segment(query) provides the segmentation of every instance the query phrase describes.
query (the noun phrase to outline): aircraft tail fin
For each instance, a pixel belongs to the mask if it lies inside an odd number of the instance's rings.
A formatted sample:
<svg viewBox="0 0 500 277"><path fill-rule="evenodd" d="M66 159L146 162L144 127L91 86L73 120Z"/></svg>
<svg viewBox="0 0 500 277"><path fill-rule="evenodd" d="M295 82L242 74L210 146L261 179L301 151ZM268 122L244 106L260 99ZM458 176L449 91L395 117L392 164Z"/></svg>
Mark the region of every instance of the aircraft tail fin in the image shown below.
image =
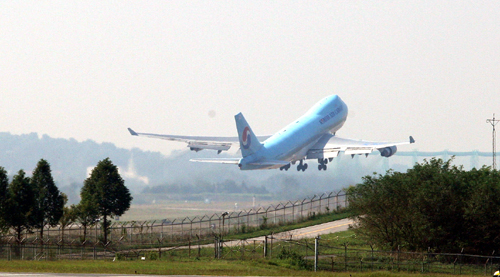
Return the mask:
<svg viewBox="0 0 500 277"><path fill-rule="evenodd" d="M242 156L245 157L250 155L258 151L262 146L262 145L254 133L245 119L242 113L238 113L240 114L235 115L236 126L237 128Z"/></svg>

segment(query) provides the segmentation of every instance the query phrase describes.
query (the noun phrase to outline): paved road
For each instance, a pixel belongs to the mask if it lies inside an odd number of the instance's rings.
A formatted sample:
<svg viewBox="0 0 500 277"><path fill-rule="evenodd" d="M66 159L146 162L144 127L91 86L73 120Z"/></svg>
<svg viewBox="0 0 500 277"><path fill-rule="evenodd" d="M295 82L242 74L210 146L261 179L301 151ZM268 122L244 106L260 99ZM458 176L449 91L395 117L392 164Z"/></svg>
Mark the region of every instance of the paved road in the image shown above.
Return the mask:
<svg viewBox="0 0 500 277"><path fill-rule="evenodd" d="M290 231L274 234L273 237L277 239L295 239L312 238L320 235L338 232L347 230L350 227L348 226L354 222L349 219L344 219L321 224L307 227ZM242 241L236 240L234 241L227 241L223 244L230 247L240 245ZM245 240L248 242L256 241L259 242L263 242L265 239L264 235L260 237L252 238ZM200 247L214 247L213 243L208 245L203 245Z"/></svg>
<svg viewBox="0 0 500 277"><path fill-rule="evenodd" d="M302 228L290 231L274 234L274 237L278 238L289 239L295 239L312 238L320 235L344 231L348 229L349 225L353 223L351 219L344 219L321 224ZM253 240L257 240L264 239L264 237L258 237Z"/></svg>
<svg viewBox="0 0 500 277"><path fill-rule="evenodd" d="M353 224L353 221L349 219L344 219L335 221L321 224L307 227L288 232L293 235L293 239L309 238L314 237L325 234L333 233L347 230L350 224Z"/></svg>

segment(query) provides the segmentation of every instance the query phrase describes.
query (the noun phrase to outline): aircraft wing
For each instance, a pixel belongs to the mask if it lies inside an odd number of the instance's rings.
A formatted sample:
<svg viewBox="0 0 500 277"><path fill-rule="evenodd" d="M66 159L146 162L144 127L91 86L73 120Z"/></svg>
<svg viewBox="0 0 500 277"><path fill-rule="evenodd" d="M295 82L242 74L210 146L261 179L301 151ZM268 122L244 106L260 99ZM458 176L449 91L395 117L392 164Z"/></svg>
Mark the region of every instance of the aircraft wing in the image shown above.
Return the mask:
<svg viewBox="0 0 500 277"><path fill-rule="evenodd" d="M307 159L326 158L333 158L338 156L339 152L343 152L347 155L358 155L363 154L367 155L376 150L380 151L381 155L385 157L392 156L397 150L397 145L413 144L415 141L411 135L407 141L389 142L378 142L343 138L333 135L325 135L313 146L309 150L307 153Z"/></svg>
<svg viewBox="0 0 500 277"><path fill-rule="evenodd" d="M190 149L194 151L200 151L205 149L216 150L220 153L222 151L226 151L230 149L233 144L239 144L239 137L221 137L199 136L168 135L161 134L143 133L138 133L130 128L127 128L131 135L136 136L142 136L146 137L166 140L173 141L185 142ZM257 137L261 142L271 136L259 136Z"/></svg>

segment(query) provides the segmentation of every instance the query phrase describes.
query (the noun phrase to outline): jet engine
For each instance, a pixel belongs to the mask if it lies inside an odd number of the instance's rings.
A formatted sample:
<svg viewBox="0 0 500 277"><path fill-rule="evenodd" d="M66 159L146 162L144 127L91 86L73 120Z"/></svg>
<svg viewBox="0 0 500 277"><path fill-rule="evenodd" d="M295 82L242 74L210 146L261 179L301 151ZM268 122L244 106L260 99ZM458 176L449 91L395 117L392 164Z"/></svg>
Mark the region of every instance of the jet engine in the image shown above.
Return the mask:
<svg viewBox="0 0 500 277"><path fill-rule="evenodd" d="M390 146L392 147L387 147L379 149L378 149L383 157L389 157L393 155L397 152L397 147L395 146Z"/></svg>

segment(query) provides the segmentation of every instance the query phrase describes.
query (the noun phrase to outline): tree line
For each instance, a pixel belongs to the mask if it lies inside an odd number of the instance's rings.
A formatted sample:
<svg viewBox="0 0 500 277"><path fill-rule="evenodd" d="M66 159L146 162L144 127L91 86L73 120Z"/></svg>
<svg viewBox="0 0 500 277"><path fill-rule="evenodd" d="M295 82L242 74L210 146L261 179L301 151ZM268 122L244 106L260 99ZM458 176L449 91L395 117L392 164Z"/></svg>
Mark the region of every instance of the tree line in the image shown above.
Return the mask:
<svg viewBox="0 0 500 277"><path fill-rule="evenodd" d="M26 176L26 172L20 169L10 183L6 169L0 166L0 231L4 234L12 230L16 235L16 241L21 244L23 232L30 232L37 228L40 232L40 240L43 244L43 229L49 226L54 227L59 225L63 228L74 222L79 222L84 229L84 241L86 234L87 227L102 219L102 228L104 232L103 242L107 244L107 236L109 228L109 217L119 216L129 209L132 199L131 195L119 173L118 168L107 158L100 161L85 181L80 193L81 197L80 203L76 205L66 206L67 198L65 194L60 192L53 179L49 163L43 159L38 162L31 177Z"/></svg>
<svg viewBox="0 0 500 277"><path fill-rule="evenodd" d="M434 158L416 165L405 173L389 171L384 175L365 176L362 183L348 189L350 207L355 211L355 232L382 248L394 250L398 248L416 251L455 252L465 251L471 253L491 254L493 250L500 251L500 172L487 167L466 171L460 166L452 166L452 159L446 161Z"/></svg>

